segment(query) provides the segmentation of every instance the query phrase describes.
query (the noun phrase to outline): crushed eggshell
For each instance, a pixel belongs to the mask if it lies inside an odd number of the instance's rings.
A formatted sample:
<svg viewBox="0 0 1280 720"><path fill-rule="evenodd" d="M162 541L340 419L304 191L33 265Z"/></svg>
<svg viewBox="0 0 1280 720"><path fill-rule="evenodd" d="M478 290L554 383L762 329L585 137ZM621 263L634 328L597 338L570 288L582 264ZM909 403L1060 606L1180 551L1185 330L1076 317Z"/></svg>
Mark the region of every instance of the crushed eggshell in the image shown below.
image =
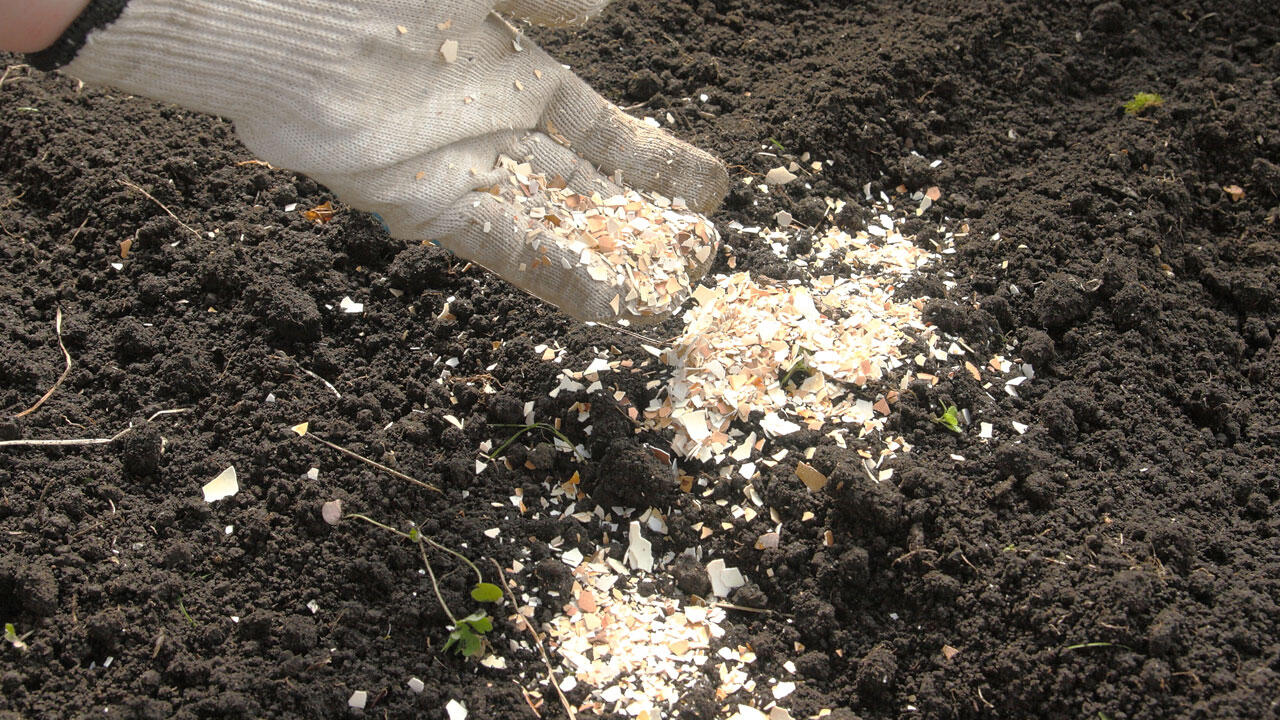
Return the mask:
<svg viewBox="0 0 1280 720"><path fill-rule="evenodd" d="M237 473L234 466L230 466L202 487L203 494L205 502L210 503L233 496L239 492Z"/></svg>
<svg viewBox="0 0 1280 720"><path fill-rule="evenodd" d="M652 543L643 538L639 521L632 521L629 526L629 543L626 553L625 560L630 568L647 572L652 572L654 565L654 559L652 553Z"/></svg>
<svg viewBox="0 0 1280 720"><path fill-rule="evenodd" d="M546 243L555 243L575 258L579 268L594 281L617 290L611 305L617 315L653 316L670 314L691 295L695 278L710 260L720 240L715 226L703 216L690 210L682 199L628 189L622 194L606 197L595 191L581 193L567 187L563 177L548 177L534 172L532 166L501 156L496 167L507 171L507 179L485 190L522 210L516 218L526 224L524 238L531 250L542 255L534 264L549 263Z"/></svg>
<svg viewBox="0 0 1280 720"><path fill-rule="evenodd" d="M629 573L617 562L602 553L573 567L575 585L581 587L575 603L567 604L565 612L552 619L545 627L548 644L560 665L561 687L587 691L577 711L597 715L610 714L654 720L685 716L677 710L683 697L698 683L718 680L714 695L721 699L765 685L750 674L749 667L757 658L747 646L712 648L725 638L725 609L715 606L682 605L680 601L650 590L638 590L644 573ZM516 618L532 617L533 607L518 609ZM708 673L713 655L723 660ZM590 593L595 604L581 602Z"/></svg>
<svg viewBox="0 0 1280 720"><path fill-rule="evenodd" d="M770 186L783 185L787 184L797 179L797 176L785 167L776 167L767 172L765 178L765 183Z"/></svg>
<svg viewBox="0 0 1280 720"><path fill-rule="evenodd" d="M707 564L706 569L711 582L713 594L722 597L727 597L735 589L744 585L747 581L738 568L727 567L724 559L716 559Z"/></svg>
<svg viewBox="0 0 1280 720"><path fill-rule="evenodd" d="M445 62L451 64L457 62L458 56L459 45L458 40L450 39L443 42L440 49L440 54Z"/></svg>
<svg viewBox="0 0 1280 720"><path fill-rule="evenodd" d="M813 238L811 252L799 258L792 257L793 230L784 227L769 231L730 224L740 234L754 234L769 242L780 259L789 259L802 268L802 279L782 283L741 273L714 276L714 284L694 289L695 305L684 313L685 330L659 358L672 367L666 395L652 401L640 419L652 430L675 429L672 447L678 455L717 464L732 452L736 461L746 460L750 453L733 427L758 411L762 418L757 429L770 439L830 424L853 424L861 436L884 428L890 407L883 391L888 383L912 370L903 349L914 343L930 346L930 355L920 362L950 361L948 351L937 347L937 330L923 321L924 298L901 298L896 287L943 253L951 251L955 234L944 225L937 228L936 252L925 249L902 231L905 211L873 203L878 219L852 234L833 226ZM839 265L841 274L823 274L827 265ZM832 212L844 206L842 202L828 201Z"/></svg>
<svg viewBox="0 0 1280 720"><path fill-rule="evenodd" d="M452 699L446 704L445 709L448 716L448 720L466 720L468 715L468 711L465 705L454 699Z"/></svg>
<svg viewBox="0 0 1280 720"><path fill-rule="evenodd" d="M324 521L331 526L335 526L339 524L342 516L342 502L339 498L323 503L321 510L321 514Z"/></svg>
<svg viewBox="0 0 1280 720"><path fill-rule="evenodd" d="M818 492L825 488L828 483L828 477L805 462L799 462L794 472L803 482L810 492Z"/></svg>

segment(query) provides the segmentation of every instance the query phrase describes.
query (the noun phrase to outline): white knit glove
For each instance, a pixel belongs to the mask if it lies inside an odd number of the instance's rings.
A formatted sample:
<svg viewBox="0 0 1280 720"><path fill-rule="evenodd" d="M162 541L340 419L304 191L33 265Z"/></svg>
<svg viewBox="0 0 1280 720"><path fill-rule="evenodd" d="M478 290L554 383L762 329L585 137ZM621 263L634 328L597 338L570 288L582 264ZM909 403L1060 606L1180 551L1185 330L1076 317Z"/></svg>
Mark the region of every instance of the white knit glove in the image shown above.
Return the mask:
<svg viewBox="0 0 1280 720"><path fill-rule="evenodd" d="M684 200L695 211L713 211L728 189L725 167L712 156L626 115L519 33L501 16L546 25L578 24L602 8L605 0L130 0L116 18L90 34L64 71L78 78L230 118L245 146L267 162L312 176L353 207L378 213L397 239L434 240L580 319L609 322L653 320L618 304L618 288L589 275L579 253L550 242L529 244L530 233L541 233L525 206L479 189L510 181L510 170L499 167L501 157L528 162L536 174L564 177L573 191L607 197L622 191L610 178L634 188ZM701 243L692 280L706 271L709 239L684 236L686 253Z"/></svg>

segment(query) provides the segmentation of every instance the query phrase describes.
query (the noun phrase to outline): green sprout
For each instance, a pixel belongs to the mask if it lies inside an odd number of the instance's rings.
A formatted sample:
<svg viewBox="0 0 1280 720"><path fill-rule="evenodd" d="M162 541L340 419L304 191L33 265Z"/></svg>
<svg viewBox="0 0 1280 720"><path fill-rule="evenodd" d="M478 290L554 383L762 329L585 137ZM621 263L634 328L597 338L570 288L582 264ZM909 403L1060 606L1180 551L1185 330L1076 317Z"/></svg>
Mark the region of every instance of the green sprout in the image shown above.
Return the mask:
<svg viewBox="0 0 1280 720"><path fill-rule="evenodd" d="M768 140L780 153L785 153L785 148L779 141L772 137L769 137Z"/></svg>
<svg viewBox="0 0 1280 720"><path fill-rule="evenodd" d="M185 607L184 601L182 597L179 598L178 608L181 614L184 618L193 628L198 627L197 623L193 618Z"/></svg>
<svg viewBox="0 0 1280 720"><path fill-rule="evenodd" d="M9 643L17 650L25 651L29 648L24 640L35 631L31 631L21 636L16 633L16 626L12 623L6 623L4 626L4 640Z"/></svg>
<svg viewBox="0 0 1280 720"><path fill-rule="evenodd" d="M795 382L795 386L799 387L807 378L819 372L808 363L814 352L804 347L797 347L794 353L795 359L789 368L782 376L779 381L781 387L786 388L789 382Z"/></svg>
<svg viewBox="0 0 1280 720"><path fill-rule="evenodd" d="M464 555L431 539L414 526L405 532L358 513L347 513L347 517L361 520L413 542L418 548L439 605L449 619L452 627L449 638L444 647L445 652L456 645L457 652L466 657L478 657L483 654L485 645L484 637L493 627L492 620L482 608L463 618L458 618L445 601L426 550L427 546L451 555L462 561L475 573L477 580L470 593L472 598L478 602L492 603L501 602L503 595L501 588L496 584L485 582L483 576L476 565Z"/></svg>
<svg viewBox="0 0 1280 720"><path fill-rule="evenodd" d="M1134 97L1123 105L1125 112L1130 115L1139 116L1143 114L1149 109L1161 106L1164 102L1162 96L1155 93L1137 92Z"/></svg>
<svg viewBox="0 0 1280 720"><path fill-rule="evenodd" d="M954 404L948 405L942 404L943 411L941 415L932 418L932 421L957 434L962 433L959 421L959 410Z"/></svg>

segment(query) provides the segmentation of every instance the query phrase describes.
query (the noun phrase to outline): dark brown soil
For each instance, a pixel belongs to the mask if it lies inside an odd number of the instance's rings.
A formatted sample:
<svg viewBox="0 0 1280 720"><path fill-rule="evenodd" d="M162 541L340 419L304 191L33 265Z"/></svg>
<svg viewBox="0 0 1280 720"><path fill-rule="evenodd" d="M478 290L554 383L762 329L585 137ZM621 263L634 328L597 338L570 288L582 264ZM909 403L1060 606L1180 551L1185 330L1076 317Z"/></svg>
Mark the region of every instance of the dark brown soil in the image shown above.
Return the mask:
<svg viewBox="0 0 1280 720"><path fill-rule="evenodd" d="M796 182L770 198L739 187L716 219L763 225L780 209L812 223L817 199L940 185L945 196L924 218L968 217L974 231L944 263L958 285L932 304L929 317L976 348L1035 365L1018 398L981 388L962 368L938 385L904 393L891 422L915 447L882 486L862 482L855 454L816 434L782 444L819 446L812 464L847 481L841 491L809 497L785 461L756 482L764 500L784 514L783 546L762 553L751 546L765 519L707 540L707 552L742 568L759 586L742 597L774 614L731 613L730 639L753 644L765 675L794 659L800 687L786 702L797 719L831 707L834 717L1276 718L1280 686L1280 351L1272 341L1280 329L1280 30L1273 2L969 2L817 3L804 0L626 1L577 35L536 32L540 41L607 95L672 125L676 133L723 156L738 176L772 167L761 146L835 161L807 190ZM0 448L0 612L31 648L0 647L0 717L347 717L352 690L369 692L368 717L444 717L443 702L456 697L479 719L532 718L517 683L539 690L536 656L505 649L517 630L500 620L495 643L513 669L492 671L439 651L447 633L411 546L353 521L331 528L319 516L327 499L398 525L415 519L442 541L505 564L522 557L529 593L555 591L565 578L533 571L556 535L590 553L600 530L516 512L506 498L519 486L532 502L575 470L606 504L650 502L677 515L663 551L695 542L692 522L719 523L721 507L697 507L641 452L629 426L599 417L589 438L571 405L586 393L547 396L561 367L582 367L603 347L643 360L636 341L574 324L501 282L434 249L388 239L371 218L343 209L325 226L283 210L331 199L323 187L289 173L254 165L225 122L15 69L0 88L0 403L5 419L33 404L64 368L52 328L58 307L74 369L36 413L0 422L0 439L106 437L136 427L107 447ZM527 400L606 461L578 463L531 432L512 447L518 470L473 471L477 444L507 439ZM928 422L942 400L1006 429L1014 419L1030 429L988 444ZM320 435L445 489L438 496L289 433L303 419ZM234 464L243 490L208 506L199 486ZM768 274L774 257L730 236L741 267ZM653 394L639 375L605 378L643 408ZM447 597L466 607L467 575L442 559ZM1134 117L1121 108L1138 91L1161 93L1165 104ZM539 361L532 347L555 340L568 349L562 366ZM344 295L366 304L362 316L335 310ZM702 697L681 716L702 717L718 705ZM497 396L459 379L486 374ZM144 187L184 224L120 181ZM547 688L543 717L562 716ZM421 696L405 689L411 675L426 682ZM434 319L449 297L456 320Z"/></svg>

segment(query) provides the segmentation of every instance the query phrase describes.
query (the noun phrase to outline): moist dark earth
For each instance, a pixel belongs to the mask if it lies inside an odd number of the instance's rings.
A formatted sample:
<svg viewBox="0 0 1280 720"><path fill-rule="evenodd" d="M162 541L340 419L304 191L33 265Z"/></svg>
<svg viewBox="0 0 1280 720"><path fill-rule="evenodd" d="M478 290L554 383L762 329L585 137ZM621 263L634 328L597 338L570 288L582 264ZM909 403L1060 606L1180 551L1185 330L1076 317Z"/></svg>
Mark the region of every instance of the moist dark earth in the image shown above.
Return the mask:
<svg viewBox="0 0 1280 720"><path fill-rule="evenodd" d="M911 291L932 297L925 317L975 349L975 364L998 353L1036 368L1016 397L980 385L960 366L900 394L889 427L915 445L878 486L860 472L857 449L878 450L876 437L838 447L822 433L799 432L768 446L794 452L752 482L783 519L782 546L761 552L751 542L773 526L763 517L701 542L753 581L736 599L769 613L730 612L728 641L753 646L762 677L794 659L799 689L784 702L795 717L868 718L1276 718L1280 686L1280 352L1275 344L1280 238L1280 32L1273 2L675 2L617 2L584 30L529 33L607 96L726 159L736 181L780 164L761 150L833 161L822 173L765 196L738 183L714 219L760 226L784 209L806 226L822 222L824 196L860 201L864 184L895 197L937 185L944 193L918 225L963 217L972 229ZM654 551L679 551L699 542L692 523L720 524L726 511L681 491L639 448L666 440L614 421L604 393L549 393L561 368L583 368L598 352L635 360L636 373L604 373L604 384L645 408L661 373L631 336L579 324L435 247L389 239L375 220L339 205L333 221L318 225L298 212L333 198L312 180L253 163L225 121L12 67L0 86L0 437L10 439L119 438L108 445L0 448L0 615L30 647L0 646L0 717L348 717L351 692L368 691L367 717L440 717L455 697L477 718L534 718L517 682L542 694L541 717L564 717L531 651L508 649L521 635L500 608L492 642L511 667L494 670L440 651L448 635L413 546L363 523L325 524L319 510L328 499L401 528L416 520L431 537L480 559L537 566L556 536L590 554L603 537L597 528L516 511L507 498L522 487L529 507L576 471L600 505L652 505L669 513L671 530ZM480 442L504 443L528 402L598 460L552 451L549 432L525 433L480 476L474 470ZM727 235L739 268L779 278L789 271L754 235ZM436 494L289 432L304 419L318 435L442 489ZM467 571L443 556L436 561L451 605L469 608ZM240 472L239 495L207 505L199 487L231 464ZM793 473L807 447L832 484L811 496ZM54 323L59 307L72 370L42 407L18 419L64 371ZM740 499L745 480L686 462L681 469ZM957 435L930 421L941 403L968 409L974 422ZM703 694L685 703L681 717L713 717L722 704ZM559 588L555 572L516 576L534 596ZM1160 93L1164 104L1130 115L1122 106L1138 92ZM538 359L544 342L567 348L561 366ZM593 401L593 435L570 406ZM336 309L344 295L366 305L362 315ZM998 427L995 441L978 438L979 420ZM649 332L675 336L678 319Z"/></svg>

